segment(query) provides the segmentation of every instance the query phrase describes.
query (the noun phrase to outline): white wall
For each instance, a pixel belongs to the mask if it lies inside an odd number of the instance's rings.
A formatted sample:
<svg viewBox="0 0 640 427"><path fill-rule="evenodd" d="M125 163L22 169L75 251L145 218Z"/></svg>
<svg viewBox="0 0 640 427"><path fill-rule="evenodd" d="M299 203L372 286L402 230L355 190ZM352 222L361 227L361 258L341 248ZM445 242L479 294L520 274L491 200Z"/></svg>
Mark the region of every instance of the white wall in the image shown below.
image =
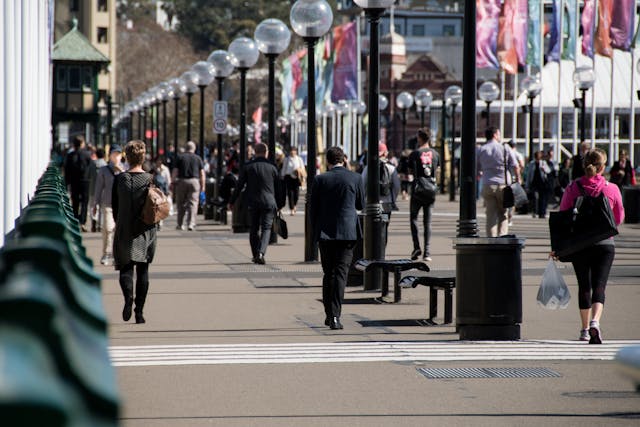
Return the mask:
<svg viewBox="0 0 640 427"><path fill-rule="evenodd" d="M51 136L50 128L51 88L50 56L52 39L49 31L53 25L50 5L53 0L2 0L0 8L0 246L4 244L4 236L13 229L20 212L34 192L38 179L45 169L50 158Z"/></svg>

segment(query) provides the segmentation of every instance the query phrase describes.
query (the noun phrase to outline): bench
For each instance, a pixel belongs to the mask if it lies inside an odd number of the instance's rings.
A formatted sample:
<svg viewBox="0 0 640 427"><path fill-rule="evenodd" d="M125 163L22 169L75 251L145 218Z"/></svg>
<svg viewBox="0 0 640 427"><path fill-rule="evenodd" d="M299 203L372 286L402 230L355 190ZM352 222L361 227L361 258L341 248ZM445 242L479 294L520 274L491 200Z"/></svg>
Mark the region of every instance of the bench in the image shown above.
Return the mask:
<svg viewBox="0 0 640 427"><path fill-rule="evenodd" d="M361 272L368 272L373 270L379 268L388 274L393 273L394 283L394 298L393 302L399 302L401 299L401 289L400 284L402 271L414 269L429 272L430 270L426 263L419 261L415 261L408 259L384 260L375 260L359 259L355 265L355 269ZM382 289L382 298L388 296L389 290L388 280L383 280Z"/></svg>
<svg viewBox="0 0 640 427"><path fill-rule="evenodd" d="M414 276L406 276L400 281L399 286L408 288L410 287L414 288L420 285L426 286L430 288L429 297L429 321L433 323L433 319L437 316L437 290L440 289L444 291L445 307L444 324L448 324L452 323L452 298L453 290L455 287L455 277Z"/></svg>

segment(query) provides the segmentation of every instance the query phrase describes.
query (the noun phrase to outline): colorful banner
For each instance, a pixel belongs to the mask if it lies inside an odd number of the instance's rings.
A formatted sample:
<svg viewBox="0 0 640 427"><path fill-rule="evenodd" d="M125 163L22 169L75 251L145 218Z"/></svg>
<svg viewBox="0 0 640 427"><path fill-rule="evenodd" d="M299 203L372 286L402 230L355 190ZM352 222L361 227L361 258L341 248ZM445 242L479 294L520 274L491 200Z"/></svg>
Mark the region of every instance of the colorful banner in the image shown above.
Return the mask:
<svg viewBox="0 0 640 427"><path fill-rule="evenodd" d="M616 7L612 9L610 35L612 48L625 51L629 51L633 35L634 25L634 11L636 0L616 0Z"/></svg>
<svg viewBox="0 0 640 427"><path fill-rule="evenodd" d="M575 60L575 54L576 42L578 35L576 25L577 0L565 0L565 7L563 17L564 20L563 25L563 38L564 42L563 47L562 59L571 60Z"/></svg>
<svg viewBox="0 0 640 427"><path fill-rule="evenodd" d="M516 50L518 63L519 65L524 67L526 65L527 53L528 17L528 0L512 0L515 2L514 9L513 25L512 29L513 33L513 42Z"/></svg>
<svg viewBox="0 0 640 427"><path fill-rule="evenodd" d="M289 58L287 58L282 61L281 70L279 74L278 78L281 88L281 104L282 114L286 116L290 114L291 110L291 106L293 101L293 93L291 90L293 83L292 69L291 64Z"/></svg>
<svg viewBox="0 0 640 427"><path fill-rule="evenodd" d="M594 41L595 52L600 55L608 57L612 57L613 53L612 50L610 34L612 14L613 4L614 0L598 0L598 20L596 34Z"/></svg>
<svg viewBox="0 0 640 427"><path fill-rule="evenodd" d="M516 11L516 0L505 0L502 7L499 18L499 25L497 41L497 55L500 66L506 73L515 74L518 72L518 58L513 27Z"/></svg>
<svg viewBox="0 0 640 427"><path fill-rule="evenodd" d="M547 61L554 62L558 62L560 55L560 30L564 0L553 0L552 5L552 15L550 36L547 54Z"/></svg>
<svg viewBox="0 0 640 427"><path fill-rule="evenodd" d="M584 5L581 17L582 36L582 53L592 59L594 55L594 35L596 28L596 0L584 0Z"/></svg>
<svg viewBox="0 0 640 427"><path fill-rule="evenodd" d="M259 143L261 142L262 126L261 128L262 122L262 117L263 113L262 106L259 106L254 112L252 115L252 119L254 124L254 142Z"/></svg>
<svg viewBox="0 0 640 427"><path fill-rule="evenodd" d="M526 63L535 66L539 66L541 62L541 28L540 23L541 1L528 1L528 23L527 46L527 52Z"/></svg>
<svg viewBox="0 0 640 427"><path fill-rule="evenodd" d="M496 55L498 31L500 11L500 0L476 0L476 67L498 69L499 67L499 62Z"/></svg>
<svg viewBox="0 0 640 427"><path fill-rule="evenodd" d="M356 25L355 21L333 28L334 59L333 74L333 88L331 98L334 103L340 100L350 100L357 99L357 70Z"/></svg>

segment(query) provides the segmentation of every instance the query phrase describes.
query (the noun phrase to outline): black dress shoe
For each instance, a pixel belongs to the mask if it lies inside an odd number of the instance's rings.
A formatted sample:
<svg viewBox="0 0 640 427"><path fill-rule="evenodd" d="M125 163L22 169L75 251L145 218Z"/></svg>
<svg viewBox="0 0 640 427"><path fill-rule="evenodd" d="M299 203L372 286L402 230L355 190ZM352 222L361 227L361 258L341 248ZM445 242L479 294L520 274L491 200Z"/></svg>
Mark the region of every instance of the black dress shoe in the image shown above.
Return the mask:
<svg viewBox="0 0 640 427"><path fill-rule="evenodd" d="M330 326L331 319L330 316L326 316L325 318L324 325L326 326Z"/></svg>
<svg viewBox="0 0 640 427"><path fill-rule="evenodd" d="M343 325L340 322L339 318L337 317L332 317L330 323L330 329L334 330L343 329Z"/></svg>
<svg viewBox="0 0 640 427"><path fill-rule="evenodd" d="M132 313L132 303L129 303L125 302L122 314L122 317L124 321L129 321L131 317Z"/></svg>
<svg viewBox="0 0 640 427"><path fill-rule="evenodd" d="M256 258L256 264L264 265L266 262L263 254L258 254L258 256Z"/></svg>
<svg viewBox="0 0 640 427"><path fill-rule="evenodd" d="M142 314L136 313L135 316L135 320L136 324L142 324L146 323L146 322Z"/></svg>

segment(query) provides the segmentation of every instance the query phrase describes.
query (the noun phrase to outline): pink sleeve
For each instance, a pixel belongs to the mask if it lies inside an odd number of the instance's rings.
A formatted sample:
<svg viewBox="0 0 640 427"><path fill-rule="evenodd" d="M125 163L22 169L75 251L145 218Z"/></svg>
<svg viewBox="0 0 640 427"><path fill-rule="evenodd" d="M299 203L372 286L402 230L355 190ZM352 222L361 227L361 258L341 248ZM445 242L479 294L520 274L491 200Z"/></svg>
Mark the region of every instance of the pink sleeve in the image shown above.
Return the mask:
<svg viewBox="0 0 640 427"><path fill-rule="evenodd" d="M559 209L561 211L572 209L574 205L576 199L578 195L578 190L575 182L571 182L566 188L561 201Z"/></svg>
<svg viewBox="0 0 640 427"><path fill-rule="evenodd" d="M624 219L625 215L620 188L616 185L612 185L610 184L604 187L607 190L606 195L609 200L613 213L615 221L617 225L621 224Z"/></svg>

